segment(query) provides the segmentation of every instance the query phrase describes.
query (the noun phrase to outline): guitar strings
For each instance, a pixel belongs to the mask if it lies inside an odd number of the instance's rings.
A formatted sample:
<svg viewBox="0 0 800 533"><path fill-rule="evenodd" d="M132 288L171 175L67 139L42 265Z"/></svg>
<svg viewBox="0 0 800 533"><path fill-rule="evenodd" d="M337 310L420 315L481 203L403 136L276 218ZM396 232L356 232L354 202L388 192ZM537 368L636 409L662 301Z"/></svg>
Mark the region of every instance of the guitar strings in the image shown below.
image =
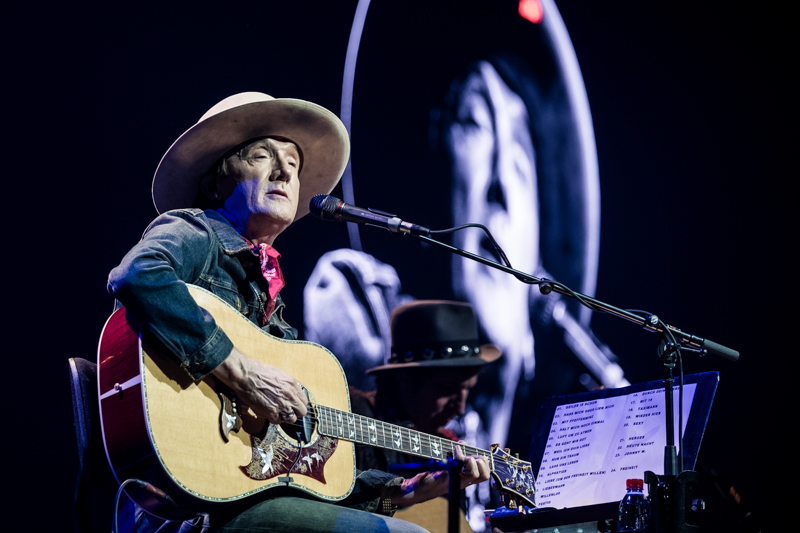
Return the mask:
<svg viewBox="0 0 800 533"><path fill-rule="evenodd" d="M443 444L441 451L445 451L445 444L453 446L451 450L454 455L456 445L461 446L465 459L471 456L479 455L492 461L488 463L492 471L497 475L498 466L503 465L520 468L525 472L532 468L530 463L517 458L511 457L509 453L501 449L502 455L496 456L494 452L474 447L400 426L387 423L349 412L317 404L314 409L310 409L304 419L311 422L315 425L315 429L319 434L356 443L371 444L361 439L337 436L334 431L326 432L321 430L323 425L330 425L332 420L327 420L322 417L339 415L352 417L360 421L372 421L389 427L390 431L394 429L411 431L426 436ZM402 430L400 433L401 451L406 452L403 445L407 441L411 444L410 435L403 436ZM300 419L294 423L284 423L279 425L295 428L304 429ZM510 490L503 480L494 479L495 484L502 486L502 490ZM535 495L536 480L531 470L532 487L526 483ZM521 484L511 489L522 497L529 498L529 494L522 494L517 489L521 489ZM408 454L435 459L429 455L420 455L408 450ZM392 447L382 446L386 448L397 449ZM517 480L515 473L512 477ZM384 443L387 441L384 434ZM479 453L470 453L471 450ZM298 460L301 454L297 454ZM506 478L506 482L512 480Z"/></svg>
<svg viewBox="0 0 800 533"><path fill-rule="evenodd" d="M483 452L492 455L490 451L485 450L449 440L412 429L381 421L376 419L372 419L356 414L338 410L324 406L317 407L328 410L328 415L333 415L340 414L346 416L351 416L360 421L373 421L382 425L382 430L389 429L396 429L402 431L417 433L445 444L460 444L464 449L468 448L478 452ZM331 425L336 423L319 416L315 416L310 414L305 416L310 421L315 422L319 425ZM400 437L401 441L410 441L409 435L403 435L401 431ZM349 439L335 435L329 435L333 437L342 438L346 440L358 441L360 439ZM299 426L299 423L290 424L286 423L284 425L293 426ZM364 444L369 444L365 440Z"/></svg>
<svg viewBox="0 0 800 533"><path fill-rule="evenodd" d="M377 420L375 421L392 429L410 431L424 436L442 443L461 446L465 451L470 450L477 452L473 455L481 455L481 452L489 456L493 455L491 451L482 449L465 444L415 430ZM306 415L306 419L321 425L324 424L329 425L332 423L318 416ZM342 437L335 435L332 430L328 436L354 442L359 442L363 441L364 444L370 444L362 439ZM298 422L294 423L281 423L282 426L297 427L303 426ZM401 433L400 438L404 444L406 441L411 442L409 436ZM346 413L356 417L360 417L364 420L373 420L359 415L354 415L351 413ZM317 431L322 434L327 434L319 429ZM340 413L345 414L345 412Z"/></svg>
<svg viewBox="0 0 800 533"><path fill-rule="evenodd" d="M506 456L510 457L509 453L504 451L505 456L496 457L493 452L440 437L402 427L377 420L375 421L393 428L416 432L444 443L461 446L466 456L480 455L486 457L492 457L495 463L511 465L521 463L530 465L530 463L521 459L515 458L506 458ZM317 428L321 425L331 423L318 416L307 414L304 418L309 420L317 426L316 431L321 434L335 438L349 441L362 443L359 439L352 439L335 435L328 435ZM339 413L356 417L363 420L373 420L361 415L346 412L323 406L317 406L329 410L331 414ZM297 428L302 428L301 419L294 423L281 423L279 425ZM469 449L481 453L468 454ZM400 437L403 442L409 438L402 435ZM406 452L412 455L417 455L412 452ZM362 442L365 444L370 444L367 442Z"/></svg>
<svg viewBox="0 0 800 533"><path fill-rule="evenodd" d="M492 471L496 473L497 469L497 465L504 465L522 467L524 472L531 468L530 463L517 458L512 458L505 450L501 450L503 454L498 457L492 452L453 441L413 430L411 430L439 441L453 445L460 445L465 455L465 459L474 455L480 455L493 460L489 465ZM320 417L314 416L309 413L305 418L317 424L316 431L323 436L327 434L319 429L319 425L330 423L327 421L321 421ZM324 406L318 406L317 408L323 408L328 410L330 414L340 413L341 414L348 414L366 420L373 420L361 415L356 415ZM370 443L358 439L354 439L332 435L326 435L331 437L352 442L363 442L365 445ZM284 423L279 425L299 428L302 430L302 424L297 423ZM510 490L504 481L495 479L494 482L502 486L502 490ZM522 497L527 498L532 495L520 493L517 489L521 489L520 485L511 489ZM390 428L409 429L376 420L375 421L390 426ZM531 471L531 476L533 483L533 493L535 494L535 488L536 480ZM472 454L468 453L470 449L480 453ZM404 439L401 432L401 447ZM420 455L424 457L434 458L428 455ZM419 455L412 452L407 452L411 455ZM299 459L301 454L296 457ZM507 482L512 480L506 479ZM489 454L487 456L482 454ZM516 481L516 474L514 478Z"/></svg>

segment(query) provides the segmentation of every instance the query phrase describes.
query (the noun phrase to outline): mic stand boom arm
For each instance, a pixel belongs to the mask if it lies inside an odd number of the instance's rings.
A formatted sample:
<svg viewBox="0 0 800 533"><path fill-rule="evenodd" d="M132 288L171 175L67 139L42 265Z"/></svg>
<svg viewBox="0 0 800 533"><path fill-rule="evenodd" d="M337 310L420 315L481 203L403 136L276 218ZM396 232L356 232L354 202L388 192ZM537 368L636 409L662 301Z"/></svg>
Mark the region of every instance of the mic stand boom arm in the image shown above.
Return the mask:
<svg viewBox="0 0 800 533"><path fill-rule="evenodd" d="M709 354L715 355L731 361L736 361L739 357L739 352L709 340L682 331L672 326L664 324L656 315L647 315L643 317L631 312L616 307L570 289L564 285L555 281L537 277L514 269L478 255L447 244L427 236L410 234L415 238L445 249L455 254L478 262L512 275L521 281L525 283L538 285L541 293L546 295L553 291L577 300L587 307L593 310L613 315L638 325L647 331L661 334L670 334L684 346L698 352L702 356Z"/></svg>

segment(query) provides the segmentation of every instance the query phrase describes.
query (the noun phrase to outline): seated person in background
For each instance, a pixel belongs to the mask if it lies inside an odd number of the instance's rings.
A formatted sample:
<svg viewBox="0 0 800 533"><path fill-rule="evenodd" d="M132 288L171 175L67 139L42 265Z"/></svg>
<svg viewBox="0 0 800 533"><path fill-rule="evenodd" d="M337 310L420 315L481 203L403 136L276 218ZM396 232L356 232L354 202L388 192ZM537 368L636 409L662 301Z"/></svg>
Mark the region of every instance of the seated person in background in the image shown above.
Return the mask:
<svg viewBox="0 0 800 533"><path fill-rule="evenodd" d="M455 417L464 415L468 394L477 382L479 373L483 366L500 358L501 352L496 346L489 344L479 345L477 321L471 305L465 303L448 301L418 300L397 307L391 316L391 355L386 364L367 370L376 380L376 390L367 392L350 386L352 412L455 441L459 438L447 426ZM386 470L393 464L416 462L420 460L395 450L356 444L357 468Z"/></svg>

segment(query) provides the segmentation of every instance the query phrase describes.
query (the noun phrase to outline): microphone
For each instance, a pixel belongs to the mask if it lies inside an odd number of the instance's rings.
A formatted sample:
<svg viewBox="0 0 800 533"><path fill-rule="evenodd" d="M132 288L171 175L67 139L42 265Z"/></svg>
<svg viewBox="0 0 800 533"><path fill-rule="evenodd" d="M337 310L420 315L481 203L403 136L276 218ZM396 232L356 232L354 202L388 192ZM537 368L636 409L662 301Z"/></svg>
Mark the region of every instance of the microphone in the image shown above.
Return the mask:
<svg viewBox="0 0 800 533"><path fill-rule="evenodd" d="M707 354L711 354L733 362L737 361L741 354L735 350L707 339L686 333L670 325L666 325L671 331L676 332L680 335L680 342L684 344L699 350L701 357Z"/></svg>
<svg viewBox="0 0 800 533"><path fill-rule="evenodd" d="M349 222L382 228L394 233L409 234L417 236L426 236L430 234L430 229L404 221L393 214L370 208L366 209L359 208L346 203L332 196L319 194L313 197L309 205L310 213L323 220Z"/></svg>

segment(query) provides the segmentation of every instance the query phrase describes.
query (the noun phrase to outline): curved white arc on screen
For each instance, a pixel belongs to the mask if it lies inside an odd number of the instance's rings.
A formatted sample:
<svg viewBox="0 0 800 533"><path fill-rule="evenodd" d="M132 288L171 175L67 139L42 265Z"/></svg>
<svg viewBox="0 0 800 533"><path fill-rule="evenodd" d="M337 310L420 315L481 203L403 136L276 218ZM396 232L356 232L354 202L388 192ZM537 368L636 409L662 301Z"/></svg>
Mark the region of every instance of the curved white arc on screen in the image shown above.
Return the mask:
<svg viewBox="0 0 800 533"><path fill-rule="evenodd" d="M352 140L351 124L354 78L360 42L370 0L359 0L352 24L346 55L343 77L341 107L340 117ZM351 165L352 159L352 154L341 179L343 190L343 200L351 205L355 205ZM348 222L347 225L351 248L358 251L362 251L358 224Z"/></svg>
<svg viewBox="0 0 800 533"><path fill-rule="evenodd" d="M595 294L599 259L600 221L600 196L599 177L596 146L589 103L577 58L566 28L553 0L541 0L544 14L543 23L550 28L548 34L553 39L557 52L557 59L567 81L566 86L570 103L575 113L585 169L586 180L587 246L586 262L584 266L586 273L583 284L578 291L591 296ZM588 325L592 311L582 306L579 319L583 325Z"/></svg>

